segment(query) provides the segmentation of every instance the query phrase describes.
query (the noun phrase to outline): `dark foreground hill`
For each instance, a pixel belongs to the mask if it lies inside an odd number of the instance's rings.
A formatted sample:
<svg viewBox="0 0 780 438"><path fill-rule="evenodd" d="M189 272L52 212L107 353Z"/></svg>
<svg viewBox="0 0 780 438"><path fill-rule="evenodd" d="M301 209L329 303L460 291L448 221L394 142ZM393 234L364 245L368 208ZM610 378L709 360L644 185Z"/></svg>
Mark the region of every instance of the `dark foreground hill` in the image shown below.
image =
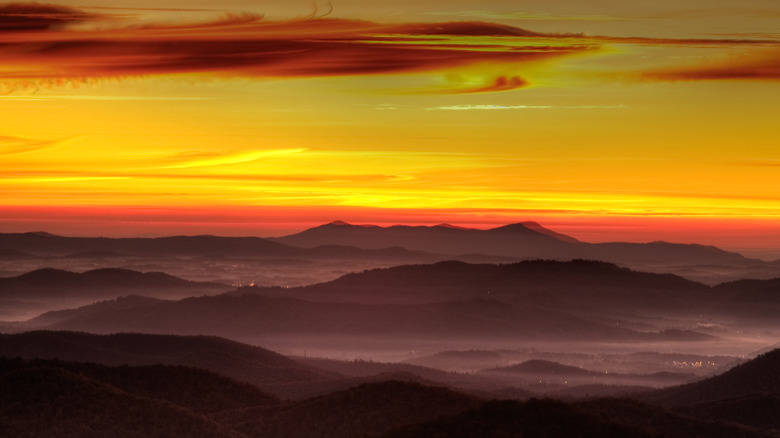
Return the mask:
<svg viewBox="0 0 780 438"><path fill-rule="evenodd" d="M341 376L308 366L269 350L211 336L192 336L148 335L133 333L114 334L105 336L74 332L40 331L0 335L0 356L19 357L27 359L40 358L74 361L86 361L114 366L123 365L135 366L160 364L190 366L209 370L242 382L247 382L284 397L289 396L290 387L333 380Z"/></svg>
<svg viewBox="0 0 780 438"><path fill-rule="evenodd" d="M257 410L250 410L240 417L238 430L250 436L276 436L292 438L315 438L377 436L399 426L410 425L462 412L480 405L482 400L443 388L424 385L418 383L391 380L363 384L344 390L275 408L272 412L258 415Z"/></svg>
<svg viewBox="0 0 780 438"><path fill-rule="evenodd" d="M780 373L780 349L775 349L756 358L733 368L722 374L701 381L646 393L636 396L651 403L676 409L676 411L699 418L714 418L755 427L780 431Z"/></svg>
<svg viewBox="0 0 780 438"><path fill-rule="evenodd" d="M777 349L711 379L651 394L665 406L674 398L674 408L625 399L603 399L579 402L545 400L511 401L489 401L442 388L410 381L378 380L304 400L282 401L250 385L202 369L165 365L130 365L112 366L61 360L0 358L0 436L157 437L352 437L375 436L398 437L501 437L505 436L604 437L777 437L776 422L778 354ZM140 335L97 336L68 333L32 333L27 337L3 337L5 347L18 350L46 338L49 350L98 355L104 347L113 360L182 354L203 343L201 338L152 337ZM760 407L763 402L764 408L748 412L747 406ZM228 350L243 348L230 343ZM722 415L729 407L735 411ZM255 353L266 356L266 350ZM267 360L280 360L272 355Z"/></svg>
<svg viewBox="0 0 780 438"><path fill-rule="evenodd" d="M11 437L166 437L212 437L239 438L241 434L210 419L208 414L249 405L265 405L276 403L275 399L249 386L239 384L215 374L190 368L157 366L149 367L107 367L98 365L57 361L8 359L0 358L0 435Z"/></svg>
<svg viewBox="0 0 780 438"><path fill-rule="evenodd" d="M657 404L671 407L688 406L722 400L733 400L763 394L769 394L780 395L780 349L775 349L743 364L737 366L720 375L701 381L656 391L642 396L644 400Z"/></svg>
<svg viewBox="0 0 780 438"><path fill-rule="evenodd" d="M607 399L592 402L568 403L552 400L538 400L534 399L526 402L512 401L490 401L475 409L454 416L442 418L430 422L404 427L385 435L385 438L424 438L437 437L460 438L483 437L488 438L511 437L572 437L595 438L629 437L644 438L723 437L763 437L778 436L770 432L718 421L697 419L663 409L629 400Z"/></svg>
<svg viewBox="0 0 780 438"><path fill-rule="evenodd" d="M29 360L0 358L0 435L11 437L220 437L230 438L253 437L297 437L301 438L375 436L397 427L435 419L479 406L480 399L441 388L393 380L364 384L311 399L293 402L283 402L252 387L204 370L178 366L126 366L112 367L87 363L37 359Z"/></svg>
<svg viewBox="0 0 780 438"><path fill-rule="evenodd" d="M0 358L0 432L2 436L59 437L282 437L341 437L372 436L399 437L500 437L508 436L597 437L778 437L777 431L706 416L699 417L627 399L607 399L569 403L551 400L509 401L487 401L441 388L416 383L391 380L365 384L302 401L283 402L252 387L204 370L178 366L126 366L112 367L86 363L36 359L30 360Z"/></svg>

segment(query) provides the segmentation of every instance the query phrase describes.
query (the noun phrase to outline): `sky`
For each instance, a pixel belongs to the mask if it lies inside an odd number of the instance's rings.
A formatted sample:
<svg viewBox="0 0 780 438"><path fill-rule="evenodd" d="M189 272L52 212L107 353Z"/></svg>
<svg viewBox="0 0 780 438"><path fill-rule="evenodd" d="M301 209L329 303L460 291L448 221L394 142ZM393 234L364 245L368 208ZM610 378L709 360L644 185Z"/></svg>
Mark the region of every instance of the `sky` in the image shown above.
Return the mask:
<svg viewBox="0 0 780 438"><path fill-rule="evenodd" d="M531 220L586 241L651 241L698 242L780 259L780 136L777 123L780 88L780 5L775 0L671 1L638 2L553 0L544 2L517 0L283 1L69 0L56 3L0 3L0 232L47 231L64 235L141 236L196 234L275 236L336 220L384 225L448 223L484 228Z"/></svg>

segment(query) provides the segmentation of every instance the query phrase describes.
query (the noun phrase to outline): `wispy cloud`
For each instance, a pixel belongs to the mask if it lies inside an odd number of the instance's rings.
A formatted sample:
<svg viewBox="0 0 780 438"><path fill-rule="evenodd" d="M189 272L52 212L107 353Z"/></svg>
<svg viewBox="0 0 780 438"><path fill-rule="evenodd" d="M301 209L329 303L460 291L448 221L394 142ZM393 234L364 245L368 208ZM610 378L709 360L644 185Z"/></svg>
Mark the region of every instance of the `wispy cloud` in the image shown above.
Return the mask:
<svg viewBox="0 0 780 438"><path fill-rule="evenodd" d="M32 139L9 136L0 136L0 156L14 155L45 150L55 147L61 143L61 141L55 140L48 140Z"/></svg>
<svg viewBox="0 0 780 438"><path fill-rule="evenodd" d="M165 166L163 168L173 169L194 168L229 165L257 161L265 158L292 155L301 153L307 150L299 147L298 149L286 149L246 151L224 154L214 154L210 156L192 160L188 160L181 162Z"/></svg>
<svg viewBox="0 0 780 438"><path fill-rule="evenodd" d="M671 67L642 73L643 77L651 79L673 81L731 80L770 80L775 81L780 80L780 48L776 49L754 52L746 54L742 53L725 59L678 67Z"/></svg>
<svg viewBox="0 0 780 438"><path fill-rule="evenodd" d="M617 15L613 14L560 14L543 12L521 11L475 10L436 12L431 12L427 15L433 15L451 17L460 17L470 19L532 21L576 21L595 22L662 20L692 18L725 17L746 17L775 18L780 16L778 9L742 7L713 7L705 9L681 9L660 13L637 13Z"/></svg>
<svg viewBox="0 0 780 438"><path fill-rule="evenodd" d="M451 17L461 17L473 19L477 18L488 20L523 20L546 21L617 21L632 20L636 18L623 17L614 15L592 14L557 14L519 11L515 12L498 11L490 10L469 10L465 11L432 12L428 15L437 15Z"/></svg>
<svg viewBox="0 0 780 438"><path fill-rule="evenodd" d="M65 6L41 4L35 3L7 3L5 4L0 4L0 32L27 31L46 30L84 21L98 18L98 15L92 14L73 8Z"/></svg>
<svg viewBox="0 0 780 438"><path fill-rule="evenodd" d="M541 109L617 109L626 108L626 105L585 105L567 106L545 105L468 105L454 105L450 106L442 106L425 108L428 110L439 111L471 111L475 110L479 111L490 110L518 110Z"/></svg>
<svg viewBox="0 0 780 438"><path fill-rule="evenodd" d="M209 97L175 96L142 96L100 95L33 95L0 95L0 101L197 101L214 100L217 98Z"/></svg>

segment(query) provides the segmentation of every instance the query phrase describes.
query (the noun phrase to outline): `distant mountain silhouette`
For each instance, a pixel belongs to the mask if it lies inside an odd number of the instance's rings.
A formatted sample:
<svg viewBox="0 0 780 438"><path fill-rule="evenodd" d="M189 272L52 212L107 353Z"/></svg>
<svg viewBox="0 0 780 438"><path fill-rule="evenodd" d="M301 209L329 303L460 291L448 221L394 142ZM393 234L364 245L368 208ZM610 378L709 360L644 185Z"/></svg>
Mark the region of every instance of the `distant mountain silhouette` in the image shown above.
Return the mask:
<svg viewBox="0 0 780 438"><path fill-rule="evenodd" d="M400 246L411 250L455 256L480 254L488 256L511 257L515 259L544 258L561 260L588 259L607 261L629 266L652 265L698 265L715 264L738 265L753 264L764 265L763 261L750 259L739 254L725 251L711 246L662 242L638 243L615 242L594 244L581 242L574 238L550 230L535 222L524 222L485 230L454 227L446 224L433 226L412 226L398 225L386 227L371 225L352 225L340 220L309 229L299 233L269 240L299 247L309 248L321 245L347 245L362 248L384 248L392 246Z"/></svg>
<svg viewBox="0 0 780 438"><path fill-rule="evenodd" d="M368 225L352 225L342 221L337 221L310 229L293 235L277 238L269 238L269 240L299 247L310 248L322 245L346 245L362 248L370 248L375 249L399 246L412 250L453 255L476 253L505 256L522 257L530 254L534 257L544 257L552 250L563 247L559 244L576 240L570 237L551 232L534 223L529 223L528 227L522 224L515 224L488 230L481 230L455 227L447 225L425 226L411 226L399 225L387 227Z"/></svg>
<svg viewBox="0 0 780 438"><path fill-rule="evenodd" d="M115 238L93 237L65 237L46 233L36 232L34 233L0 234L0 248L14 249L38 255L54 255L63 256L73 254L95 252L108 252L141 255L170 255L217 254L224 253L238 255L253 255L270 253L280 255L290 255L299 252L284 245L255 237L221 237L204 235L200 236L180 236L153 238Z"/></svg>
<svg viewBox="0 0 780 438"><path fill-rule="evenodd" d="M521 223L498 228L499 231L503 228L510 227L514 228L520 226L538 233L550 236L562 241L572 243L579 243L580 241L573 237L555 232L542 226L539 223L531 221L527 221Z"/></svg>
<svg viewBox="0 0 780 438"><path fill-rule="evenodd" d="M294 247L257 237L221 237L208 235L147 238L64 237L47 233L32 233L6 234L0 233L0 249L9 254L30 254L42 256L57 256L73 258L96 257L114 257L134 255L190 257L199 256L220 256L278 258L335 258L402 259L408 262L430 260L430 256L400 248L396 245L387 245L387 249L383 248L373 248L369 251L360 248L350 247L341 242L317 245L310 249Z"/></svg>
<svg viewBox="0 0 780 438"><path fill-rule="evenodd" d="M607 243L587 243L546 228L538 223L529 221L484 230L459 227L448 224L432 226L397 226L353 225L340 220L287 236L270 238L249 237L179 236L153 238L100 238L64 237L41 232L33 233L0 234L0 250L12 256L6 260L19 261L22 253L40 259L38 266L42 268L47 257L57 257L59 262L56 266L67 266L66 262L93 259L105 265L125 257L151 257L158 263L165 258L178 265L194 258L198 260L261 259L280 266L313 261L325 263L339 262L338 270L342 272L353 270L356 263L364 269L369 267L431 262L454 259L475 263L501 263L535 259L567 260L582 259L606 261L634 269L658 272L670 272L712 284L722 281L748 277L764 278L775 275L776 264L746 257L711 246L662 242L638 243L615 242ZM332 278L312 268L313 281ZM187 270L175 272L181 276Z"/></svg>

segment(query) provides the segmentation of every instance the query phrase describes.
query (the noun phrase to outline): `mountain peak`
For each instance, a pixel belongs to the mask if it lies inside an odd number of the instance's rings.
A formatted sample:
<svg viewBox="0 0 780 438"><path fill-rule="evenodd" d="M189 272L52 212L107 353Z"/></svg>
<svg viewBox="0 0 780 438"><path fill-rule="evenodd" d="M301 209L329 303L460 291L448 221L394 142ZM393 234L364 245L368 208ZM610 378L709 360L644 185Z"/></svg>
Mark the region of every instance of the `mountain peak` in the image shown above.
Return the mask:
<svg viewBox="0 0 780 438"><path fill-rule="evenodd" d="M442 224L435 225L435 227L446 228L463 230L469 229L467 228L447 223L440 223Z"/></svg>
<svg viewBox="0 0 780 438"><path fill-rule="evenodd" d="M559 240L570 243L579 243L580 241L570 236L558 233L547 228L536 222L532 221L525 221L519 224L522 225L526 228L541 234L544 234L549 236L554 237Z"/></svg>
<svg viewBox="0 0 780 438"><path fill-rule="evenodd" d="M32 232L24 233L24 234L42 237L59 237L54 234L48 233L50 232L40 231L34 231L36 232Z"/></svg>
<svg viewBox="0 0 780 438"><path fill-rule="evenodd" d="M357 228L383 228L376 225L370 224L354 224L350 223L340 220L336 220L322 226L327 227L341 227L350 228L348 227Z"/></svg>

